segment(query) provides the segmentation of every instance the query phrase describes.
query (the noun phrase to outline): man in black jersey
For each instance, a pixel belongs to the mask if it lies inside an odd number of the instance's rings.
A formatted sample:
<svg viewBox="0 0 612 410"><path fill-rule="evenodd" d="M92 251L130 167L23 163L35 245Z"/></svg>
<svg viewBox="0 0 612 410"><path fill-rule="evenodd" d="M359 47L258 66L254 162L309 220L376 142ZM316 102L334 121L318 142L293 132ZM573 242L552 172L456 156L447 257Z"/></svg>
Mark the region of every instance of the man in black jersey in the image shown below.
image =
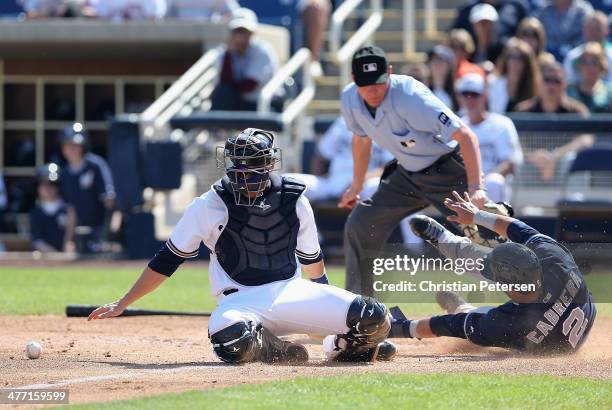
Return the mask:
<svg viewBox="0 0 612 410"><path fill-rule="evenodd" d="M508 285L532 285L533 291L505 291L511 301L497 307L460 312L462 301L449 295L438 302L454 313L421 320L409 320L396 308L390 309L395 319L390 337L402 337L423 338L446 336L467 339L478 345L509 348L534 353L551 353L574 352L583 344L594 322L596 309L581 272L571 254L563 245L514 218L494 214L478 209L466 195L462 197L453 191L454 199L447 199L444 204L456 214L448 217L450 221L463 224L476 224L492 230L509 241L492 249L471 243L468 239L456 236L432 219L421 215L411 221L411 228L416 234L434 245L447 258L482 258L484 267L479 273L487 280Z"/></svg>

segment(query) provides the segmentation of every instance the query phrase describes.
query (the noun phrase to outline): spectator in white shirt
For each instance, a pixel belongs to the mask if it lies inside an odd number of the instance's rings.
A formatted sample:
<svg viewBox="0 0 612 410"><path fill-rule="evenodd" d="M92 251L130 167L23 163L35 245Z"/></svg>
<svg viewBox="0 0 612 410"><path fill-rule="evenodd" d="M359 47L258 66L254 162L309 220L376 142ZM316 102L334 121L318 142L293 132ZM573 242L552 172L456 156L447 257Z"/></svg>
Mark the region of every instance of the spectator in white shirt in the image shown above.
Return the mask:
<svg viewBox="0 0 612 410"><path fill-rule="evenodd" d="M234 10L239 8L237 0L169 0L168 17L184 20L214 20L217 18L229 18Z"/></svg>
<svg viewBox="0 0 612 410"><path fill-rule="evenodd" d="M518 165L522 164L523 156L516 129L513 123L508 117L495 113L489 113L486 108L487 104L486 87L485 80L479 74L467 74L457 81L457 89L459 101L466 114L463 120L474 132L478 138L482 162L482 170L485 176L484 181L488 196L494 202L509 201L510 191L508 181Z"/></svg>
<svg viewBox="0 0 612 410"><path fill-rule="evenodd" d="M167 10L167 5L166 0L90 0L91 5L93 6L97 17L113 21L136 20L160 20L165 17Z"/></svg>
<svg viewBox="0 0 612 410"><path fill-rule="evenodd" d="M246 111L254 111L257 107L257 99L262 88L274 75L278 68L278 57L270 44L252 38L253 33L257 30L258 22L256 15L252 10L241 8L236 11L229 23L230 33L227 43L220 47L220 57L218 62L219 72L219 81L211 97L212 103L211 110ZM280 91L273 106L276 110L280 109L282 95Z"/></svg>
<svg viewBox="0 0 612 410"><path fill-rule="evenodd" d="M313 160L313 174L288 174L293 177L303 181L307 187L305 194L309 200L316 201L338 199L352 182L353 174L353 166L351 146L353 136L341 115L330 127L319 141L317 147L317 152ZM378 185L384 164L393 159L390 153L374 143L370 162L368 166L368 173L361 196L365 199L372 195ZM329 164L328 172L324 172L325 163Z"/></svg>

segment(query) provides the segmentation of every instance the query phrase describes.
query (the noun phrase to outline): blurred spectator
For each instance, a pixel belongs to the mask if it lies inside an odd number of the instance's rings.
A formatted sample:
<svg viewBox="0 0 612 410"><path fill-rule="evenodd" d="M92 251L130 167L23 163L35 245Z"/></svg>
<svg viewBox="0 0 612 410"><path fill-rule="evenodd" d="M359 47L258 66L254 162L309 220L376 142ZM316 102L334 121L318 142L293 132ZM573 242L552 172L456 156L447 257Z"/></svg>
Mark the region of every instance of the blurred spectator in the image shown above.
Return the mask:
<svg viewBox="0 0 612 410"><path fill-rule="evenodd" d="M475 51L472 57L473 63L482 63L488 61L495 62L499 56L503 47L496 30L499 17L494 7L489 4L478 4L470 11L470 20L473 29L475 41Z"/></svg>
<svg viewBox="0 0 612 410"><path fill-rule="evenodd" d="M353 133L348 129L342 116L339 116L334 122L319 141L317 147L317 152L313 158L312 167L313 174L287 174L302 181L308 186L305 195L312 201L338 199L350 185L353 177L352 143ZM371 196L378 186L384 164L393 159L390 153L373 143L372 155L370 161L362 195L362 199ZM329 172L324 172L327 167Z"/></svg>
<svg viewBox="0 0 612 410"><path fill-rule="evenodd" d="M484 182L488 197L495 202L508 201L510 196L510 184L506 183L516 169L523 161L523 157L516 129L512 121L507 117L500 114L486 112L487 101L485 80L480 75L471 73L466 75L457 81L457 90L461 106L466 115L463 119L474 132L478 138L482 161L482 170L485 176Z"/></svg>
<svg viewBox="0 0 612 410"><path fill-rule="evenodd" d="M516 111L521 112L546 113L551 113L564 114L569 113L580 114L585 116L589 113L587 107L583 104L567 95L567 84L562 66L553 58L542 63L541 66L542 87L538 95L517 105Z"/></svg>
<svg viewBox="0 0 612 410"><path fill-rule="evenodd" d="M254 12L244 7L235 12L229 24L230 32L226 45L220 47L221 52L218 64L220 72L220 79L211 97L212 103L211 110L250 111L256 110L258 97L262 87L271 79L278 68L278 59L270 44L261 41L252 39L252 35L257 29L258 21ZM281 94L276 97L280 98Z"/></svg>
<svg viewBox="0 0 612 410"><path fill-rule="evenodd" d="M407 75L412 77L426 85L428 88L431 87L431 73L429 68L426 64L422 63L412 63L402 67L401 72L402 75Z"/></svg>
<svg viewBox="0 0 612 410"><path fill-rule="evenodd" d="M222 17L229 18L234 10L239 8L237 0L168 0L168 12L166 16L183 20L209 20L218 17Z"/></svg>
<svg viewBox="0 0 612 410"><path fill-rule="evenodd" d="M489 111L501 113L514 111L516 105L537 95L539 88L539 67L536 61L535 54L532 48L525 41L515 38L509 40L500 57L497 64L496 73L491 75L489 81Z"/></svg>
<svg viewBox="0 0 612 410"><path fill-rule="evenodd" d="M493 6L499 16L498 24L496 28L498 37L503 42L515 35L515 33L520 21L528 15L528 4L523 0L471 0L459 8L458 15L454 23L453 28L458 29L463 29L468 30L472 34L471 30L470 15L474 7L479 4L489 4Z"/></svg>
<svg viewBox="0 0 612 410"><path fill-rule="evenodd" d="M539 170L541 179L547 182L552 180L555 176L557 165L560 162L569 165L577 152L589 148L593 146L595 142L595 137L590 134L583 134L573 138L570 142L551 151L543 149L539 149L531 152L526 153L525 158L527 162L535 166Z"/></svg>
<svg viewBox="0 0 612 410"><path fill-rule="evenodd" d="M459 78L468 73L476 73L485 76L485 72L484 69L477 65L470 62L469 60L475 49L474 43L469 33L463 29L454 29L449 33L448 44L455 57L456 65L456 70L455 77Z"/></svg>
<svg viewBox="0 0 612 410"><path fill-rule="evenodd" d="M436 45L429 54L429 66L431 74L431 83L430 87L435 95L447 106L455 110L459 107L455 94L454 84L455 78L455 71L456 61L452 52L448 47L441 45Z"/></svg>
<svg viewBox="0 0 612 410"><path fill-rule="evenodd" d="M167 12L167 4L166 0L89 0L95 11L95 16L112 21L139 20L160 20L164 18Z"/></svg>
<svg viewBox="0 0 612 410"><path fill-rule="evenodd" d="M112 208L115 195L114 187L110 171L106 162L100 156L87 152L88 138L86 129L80 123L76 123L67 127L60 133L61 151L67 163L61 170L60 191L63 199L76 210L78 228L85 227L88 232L78 239L79 245L79 252L96 252L99 248L107 222L107 209Z"/></svg>
<svg viewBox="0 0 612 410"><path fill-rule="evenodd" d="M582 38L582 28L584 19L593 11L592 6L584 0L551 0L545 7L535 12L534 16L542 22L547 36L547 50L555 56L557 60L562 61L569 50L579 44Z"/></svg>
<svg viewBox="0 0 612 410"><path fill-rule="evenodd" d="M73 208L69 207L59 196L59 168L57 164L51 163L41 167L38 172L38 183L37 187L38 199L36 207L30 212L30 224L32 245L34 249L43 252L75 252L74 235L74 230L76 223L76 216Z"/></svg>
<svg viewBox="0 0 612 410"><path fill-rule="evenodd" d="M599 42L603 47L605 52L609 67L612 66L612 43L608 42L609 29L608 16L598 10L585 19L583 29L583 35L585 43L592 42ZM580 77L578 71L578 61L584 50L584 43L568 52L563 62L569 84L578 82ZM612 70L608 70L608 74L605 81L612 84Z"/></svg>
<svg viewBox="0 0 612 410"><path fill-rule="evenodd" d="M20 0L20 4L22 5L28 19L49 18L80 17L87 14L86 10L89 10L87 6L87 0Z"/></svg>
<svg viewBox="0 0 612 410"><path fill-rule="evenodd" d="M517 38L518 38L528 43L534 51L535 54L538 61L544 56L548 55L552 56L551 54L545 51L546 45L546 35L542 23L534 17L528 17L522 20L517 30Z"/></svg>
<svg viewBox="0 0 612 410"><path fill-rule="evenodd" d="M586 105L590 112L595 113L612 113L612 85L608 84L604 82L609 70L609 64L603 48L601 44L597 42L589 42L584 45L583 51L577 63L580 75L580 82L571 84L568 90L568 95L579 100Z"/></svg>
<svg viewBox="0 0 612 410"><path fill-rule="evenodd" d="M322 76L323 72L320 60L320 53L327 30L331 9L331 5L329 0L300 0L297 5L300 8L304 27L306 32L306 42L307 48L312 52L312 57L311 74L316 78Z"/></svg>

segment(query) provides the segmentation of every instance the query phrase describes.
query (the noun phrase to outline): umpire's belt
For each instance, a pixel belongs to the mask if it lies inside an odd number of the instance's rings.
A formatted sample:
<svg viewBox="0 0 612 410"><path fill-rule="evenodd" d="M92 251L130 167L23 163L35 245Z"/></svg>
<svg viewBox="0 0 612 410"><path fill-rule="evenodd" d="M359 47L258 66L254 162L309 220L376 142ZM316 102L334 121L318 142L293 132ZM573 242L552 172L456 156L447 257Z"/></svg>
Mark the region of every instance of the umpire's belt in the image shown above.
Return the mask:
<svg viewBox="0 0 612 410"><path fill-rule="evenodd" d="M454 159L463 165L463 159L460 152L458 145L454 150L448 153L441 156L433 163L429 166L422 169L418 171L409 171L405 169L403 170L409 174L418 173L422 173L426 174L431 170L435 169L449 160Z"/></svg>

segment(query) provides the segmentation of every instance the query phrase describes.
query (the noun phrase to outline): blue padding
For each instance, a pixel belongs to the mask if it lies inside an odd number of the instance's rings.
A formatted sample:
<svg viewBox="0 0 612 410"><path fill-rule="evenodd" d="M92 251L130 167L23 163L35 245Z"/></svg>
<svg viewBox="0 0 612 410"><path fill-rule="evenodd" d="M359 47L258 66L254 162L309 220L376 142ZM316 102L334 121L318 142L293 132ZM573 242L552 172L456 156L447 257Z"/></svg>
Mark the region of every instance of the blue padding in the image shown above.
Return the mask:
<svg viewBox="0 0 612 410"><path fill-rule="evenodd" d="M580 151L577 155L570 168L569 173L584 171L612 171L612 146L603 146L603 145Z"/></svg>
<svg viewBox="0 0 612 410"><path fill-rule="evenodd" d="M108 160L114 182L116 194L116 206L121 210L127 211L135 207L143 204L142 194L144 187L142 175L139 135L139 124L137 122L119 117L111 123L109 134L109 139Z"/></svg>
<svg viewBox="0 0 612 410"><path fill-rule="evenodd" d="M271 131L280 132L284 129L280 114L276 113L264 114L258 114L254 112L226 111L209 111L207 112L198 112L188 116L178 116L171 119L170 123L172 127L184 130L197 129L216 129L233 130L249 128L250 127L263 129Z"/></svg>
<svg viewBox="0 0 612 410"><path fill-rule="evenodd" d="M532 113L510 113L508 116L512 119L516 127L519 132L540 132L544 131L549 132L582 133L609 133L612 128L612 117L608 114L591 114L587 119L576 114L554 114Z"/></svg>
<svg viewBox="0 0 612 410"><path fill-rule="evenodd" d="M334 121L338 118L338 115L320 115L315 118L314 124L314 128L315 134L322 134L326 132Z"/></svg>
<svg viewBox="0 0 612 410"><path fill-rule="evenodd" d="M168 190L180 188L183 171L182 148L180 142L163 141L159 142L149 142L145 144L143 155L143 177L145 186L159 190Z"/></svg>
<svg viewBox="0 0 612 410"><path fill-rule="evenodd" d="M22 6L18 4L17 0L0 0L0 16L17 16L24 11Z"/></svg>

